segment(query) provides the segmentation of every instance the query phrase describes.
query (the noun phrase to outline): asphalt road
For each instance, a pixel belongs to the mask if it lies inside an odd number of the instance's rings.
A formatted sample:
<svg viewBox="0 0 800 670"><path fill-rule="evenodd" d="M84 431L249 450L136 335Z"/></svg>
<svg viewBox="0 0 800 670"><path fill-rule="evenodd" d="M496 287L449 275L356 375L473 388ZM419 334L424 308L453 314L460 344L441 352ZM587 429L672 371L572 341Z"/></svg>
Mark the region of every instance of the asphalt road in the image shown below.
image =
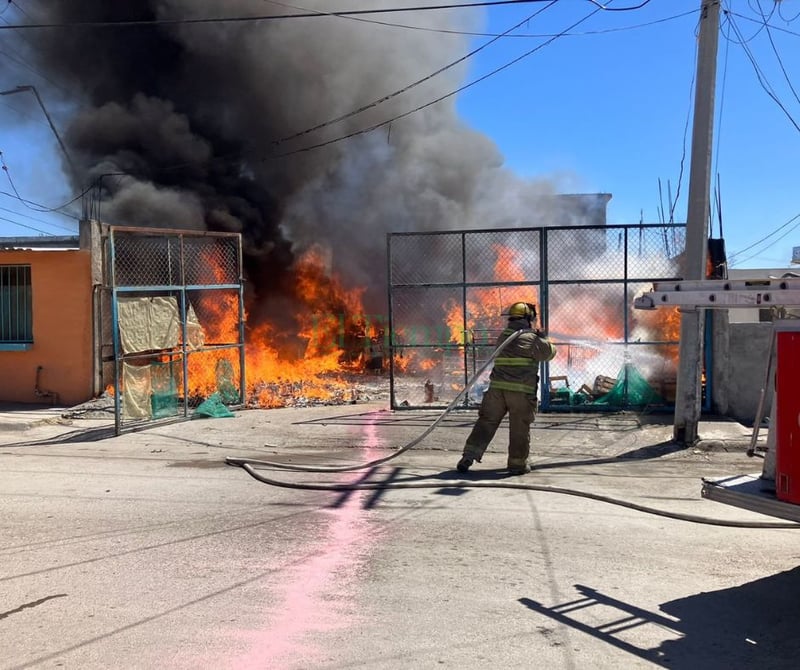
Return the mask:
<svg viewBox="0 0 800 670"><path fill-rule="evenodd" d="M452 414L419 447L374 469L328 474L273 470L260 472L289 483L416 482L436 487L353 491L302 490L265 485L223 461L228 455L307 465L361 463L389 455L423 431L435 414L381 411L381 405L238 412L235 418L188 421L115 437L96 423L46 424L0 431L0 668L246 668L312 669L353 668L598 668L797 668L800 649L795 623L800 619L800 531L725 527L685 522L577 496L527 490L458 487L462 479L452 471L475 414ZM700 498L700 477L758 471L761 463L744 455L747 431L737 424L705 426L709 438L700 449L677 449L668 443L671 426L648 417L627 414L606 416L542 416L533 433L535 472L521 478L504 473L505 426L467 481L483 484L524 483L589 492L671 512L747 522L770 519Z"/></svg>

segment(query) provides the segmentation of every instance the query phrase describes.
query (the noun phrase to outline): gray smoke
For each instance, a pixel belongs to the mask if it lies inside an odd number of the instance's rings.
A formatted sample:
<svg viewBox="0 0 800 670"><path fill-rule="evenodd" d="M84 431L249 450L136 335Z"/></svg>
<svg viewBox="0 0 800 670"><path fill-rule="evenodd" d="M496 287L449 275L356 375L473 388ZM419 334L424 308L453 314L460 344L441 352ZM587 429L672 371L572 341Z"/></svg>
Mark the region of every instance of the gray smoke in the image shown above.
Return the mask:
<svg viewBox="0 0 800 670"><path fill-rule="evenodd" d="M469 48L467 37L386 26L346 18L326 17L259 22L107 28L29 30L30 57L64 88L47 92L53 97L72 90L65 139L82 173L80 187L107 173L125 173L102 178L99 218L113 224L238 231L243 234L248 274L259 301L291 291L291 265L298 252L315 243L332 248L332 267L351 284L368 286L368 308L380 309L385 297L386 232L540 225L548 217L539 196L552 192L548 183L519 180L506 169L494 143L459 120L452 97L373 131L310 151L298 150L353 133L426 104L465 83L465 63L362 113L283 143L279 140L347 113L418 80L463 55ZM259 0L216 1L206 0L61 0L44 4L32 20L49 22L106 21L294 13L298 10ZM475 30L476 11L452 10L364 17L433 28ZM410 0L355 1L302 0L303 9L324 11L417 4Z"/></svg>

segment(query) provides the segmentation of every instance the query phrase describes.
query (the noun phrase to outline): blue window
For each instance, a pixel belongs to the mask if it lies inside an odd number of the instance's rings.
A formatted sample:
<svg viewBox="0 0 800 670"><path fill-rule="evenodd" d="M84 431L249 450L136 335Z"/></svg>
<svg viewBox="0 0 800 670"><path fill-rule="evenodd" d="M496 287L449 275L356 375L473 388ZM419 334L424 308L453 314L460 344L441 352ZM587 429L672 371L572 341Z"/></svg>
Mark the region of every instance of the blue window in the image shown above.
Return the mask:
<svg viewBox="0 0 800 670"><path fill-rule="evenodd" d="M32 306L31 267L27 265L0 265L0 349L6 350L13 349L24 349L33 342L32 321Z"/></svg>

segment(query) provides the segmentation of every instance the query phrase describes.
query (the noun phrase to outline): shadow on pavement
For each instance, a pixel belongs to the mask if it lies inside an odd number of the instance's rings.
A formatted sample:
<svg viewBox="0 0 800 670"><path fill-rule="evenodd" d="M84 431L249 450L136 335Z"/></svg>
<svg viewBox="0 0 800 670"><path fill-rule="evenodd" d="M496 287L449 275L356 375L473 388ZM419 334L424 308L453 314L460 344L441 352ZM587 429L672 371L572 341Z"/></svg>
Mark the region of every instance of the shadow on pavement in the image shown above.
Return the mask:
<svg viewBox="0 0 800 670"><path fill-rule="evenodd" d="M529 598L520 598L519 602L530 609L559 623L601 640L614 647L661 666L682 670L727 670L731 668L757 668L761 670L786 670L798 668L800 656L800 638L797 634L797 622L800 618L800 567L789 571L720 591L700 593L662 604L660 609L663 613L652 612L601 593L587 586L575 585L578 596L571 601L549 607ZM655 642L651 648L631 641L652 638ZM636 629L634 637L625 633Z"/></svg>
<svg viewBox="0 0 800 670"><path fill-rule="evenodd" d="M29 440L4 444L0 444L0 448L8 448L56 445L75 443L94 442L116 437L114 425L107 427L97 427L72 431L55 436L38 440Z"/></svg>

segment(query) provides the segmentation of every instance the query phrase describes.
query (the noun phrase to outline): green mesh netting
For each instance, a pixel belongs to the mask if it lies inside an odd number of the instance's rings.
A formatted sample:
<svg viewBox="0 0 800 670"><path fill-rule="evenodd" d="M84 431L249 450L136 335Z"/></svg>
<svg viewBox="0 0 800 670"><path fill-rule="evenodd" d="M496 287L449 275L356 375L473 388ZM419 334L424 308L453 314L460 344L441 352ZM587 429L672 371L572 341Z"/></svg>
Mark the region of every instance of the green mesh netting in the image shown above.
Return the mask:
<svg viewBox="0 0 800 670"><path fill-rule="evenodd" d="M217 386L218 390L223 402L230 404L239 402L239 391L235 379L235 374L233 366L230 361L221 358L216 365L215 373Z"/></svg>
<svg viewBox="0 0 800 670"><path fill-rule="evenodd" d="M157 418L171 417L178 415L178 386L176 378L180 366L173 361L165 363L150 363L151 394L150 399L152 417Z"/></svg>
<svg viewBox="0 0 800 670"><path fill-rule="evenodd" d="M219 393L214 393L199 405L195 410L194 417L203 417L218 418L235 417L234 413L229 410L225 405L221 396Z"/></svg>
<svg viewBox="0 0 800 670"><path fill-rule="evenodd" d="M574 391L568 387L562 387L551 392L550 399L551 404L556 405L568 405L573 406L586 404L590 402L591 400L590 396L585 393L578 391L579 392Z"/></svg>
<svg viewBox="0 0 800 670"><path fill-rule="evenodd" d="M628 363L623 366L616 383L610 391L593 402L594 405L624 406L638 406L666 404L664 398L656 392L632 364Z"/></svg>

